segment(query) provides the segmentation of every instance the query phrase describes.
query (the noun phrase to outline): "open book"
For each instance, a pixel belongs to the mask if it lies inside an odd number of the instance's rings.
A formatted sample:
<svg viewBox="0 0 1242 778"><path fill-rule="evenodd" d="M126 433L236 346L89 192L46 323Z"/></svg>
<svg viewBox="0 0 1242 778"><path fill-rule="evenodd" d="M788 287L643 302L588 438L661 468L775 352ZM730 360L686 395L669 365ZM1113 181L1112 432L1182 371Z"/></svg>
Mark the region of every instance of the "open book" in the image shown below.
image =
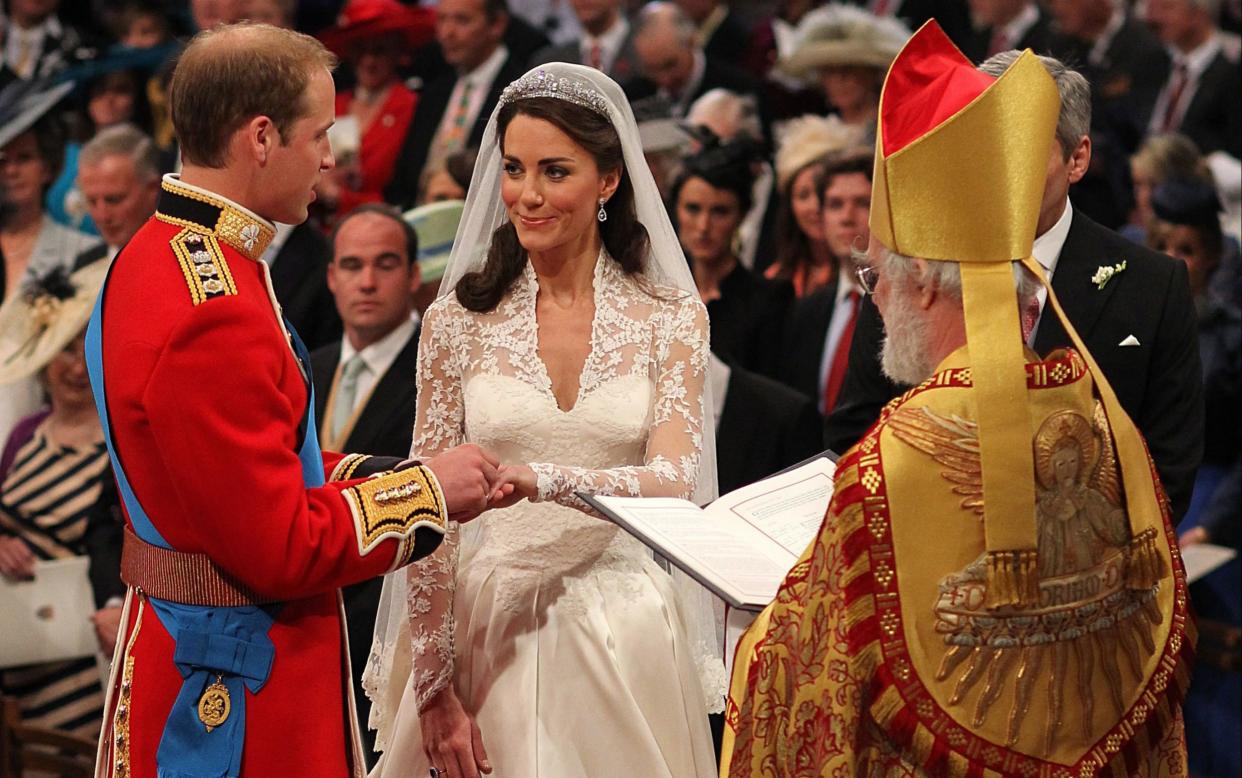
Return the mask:
<svg viewBox="0 0 1242 778"><path fill-rule="evenodd" d="M601 496L579 493L579 497L735 608L755 611L762 610L774 597L785 576L818 532L832 493L836 465L825 453L796 467L734 491L701 508L690 501L672 498L641 498Z"/></svg>

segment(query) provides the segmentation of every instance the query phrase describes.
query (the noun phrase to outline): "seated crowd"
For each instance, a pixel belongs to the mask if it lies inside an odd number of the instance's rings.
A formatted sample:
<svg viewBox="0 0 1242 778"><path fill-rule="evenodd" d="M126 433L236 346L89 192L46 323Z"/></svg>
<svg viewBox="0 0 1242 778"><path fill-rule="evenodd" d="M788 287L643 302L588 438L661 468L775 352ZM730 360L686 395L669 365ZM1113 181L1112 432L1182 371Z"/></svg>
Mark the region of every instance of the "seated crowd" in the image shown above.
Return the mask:
<svg viewBox="0 0 1242 778"><path fill-rule="evenodd" d="M867 246L878 107L884 73L913 30L933 16L982 72L999 75L1022 48L1041 54L1063 101L1033 251L1063 306L1146 439L1185 544L1240 545L1242 468L1242 75L1238 4L1207 0L872 0L852 3L592 0L440 0L422 5L391 0L102 0L92 3L8 0L0 16L0 574L10 582L32 578L40 561L89 555L99 653L111 656L119 619L122 516L84 366L83 331L110 262L155 210L161 176L179 169L166 89L178 51L196 30L243 20L296 28L319 37L338 57L334 167L321 182L307 223L281 226L263 257L283 313L311 350L322 446L404 457L413 423L420 315L434 298L471 180L478 143L503 88L533 65L564 60L596 67L621 84L635 109L648 159L710 318L719 484L723 494L830 448L840 454L862 437L885 403L907 389L882 375L878 358L884 332L857 259ZM95 660L90 658L0 669L0 693L18 698L27 719L91 738L98 733L104 700ZM1242 675L1203 667L1185 710L1191 767L1201 775L1238 774ZM1242 587L1236 560L1190 589L1202 617L1242 624ZM346 590L352 656L367 656L379 594L379 579ZM1041 354L1070 342L1041 294L1022 319L1029 346ZM362 721L368 708L357 667L354 682Z"/></svg>

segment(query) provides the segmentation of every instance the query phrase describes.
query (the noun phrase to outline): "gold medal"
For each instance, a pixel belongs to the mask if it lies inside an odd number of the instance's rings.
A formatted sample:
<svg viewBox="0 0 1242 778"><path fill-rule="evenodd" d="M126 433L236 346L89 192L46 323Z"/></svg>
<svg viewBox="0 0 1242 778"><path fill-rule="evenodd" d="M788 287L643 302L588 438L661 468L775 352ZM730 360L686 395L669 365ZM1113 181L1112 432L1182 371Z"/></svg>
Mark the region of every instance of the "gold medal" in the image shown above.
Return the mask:
<svg viewBox="0 0 1242 778"><path fill-rule="evenodd" d="M200 720L206 727L206 731L210 732L227 721L231 711L231 701L228 689L222 682L222 677L218 675L216 680L205 689L198 702L198 715Z"/></svg>

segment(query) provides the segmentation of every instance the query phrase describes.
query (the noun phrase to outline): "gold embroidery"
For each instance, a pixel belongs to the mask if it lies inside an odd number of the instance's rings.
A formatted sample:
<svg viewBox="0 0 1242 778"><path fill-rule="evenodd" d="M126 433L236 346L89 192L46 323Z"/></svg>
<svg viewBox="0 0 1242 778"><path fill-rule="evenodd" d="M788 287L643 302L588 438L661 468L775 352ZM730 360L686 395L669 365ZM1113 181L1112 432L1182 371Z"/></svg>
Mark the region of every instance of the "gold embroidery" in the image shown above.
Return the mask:
<svg viewBox="0 0 1242 778"><path fill-rule="evenodd" d="M342 458L334 468L328 481L341 481L352 480L354 474L363 463L372 458L370 455L354 454L349 454Z"/></svg>
<svg viewBox="0 0 1242 778"><path fill-rule="evenodd" d="M215 224L200 224L157 211L156 217L163 221L181 226L213 231L216 236L252 260L259 260L275 236L275 230L243 212L225 200L179 186L175 182L164 179L162 188L179 196L205 203L221 210Z"/></svg>
<svg viewBox="0 0 1242 778"><path fill-rule="evenodd" d="M214 236L186 227L169 242L177 258L188 286L193 304L198 305L214 297L238 294L226 261Z"/></svg>
<svg viewBox="0 0 1242 778"><path fill-rule="evenodd" d="M1102 410L1097 403L1092 420L1070 410L1052 414L1042 423L1033 440L1036 486L1037 550L997 555L986 552L964 568L941 579L935 610L937 631L945 637L946 649L936 673L936 680L957 679L948 704L962 705L975 693L972 724L981 727L1007 685L1014 689L1005 729L1009 746L1015 744L1038 684L1042 684L1050 704L1044 734L1044 754L1052 753L1067 698L1081 708L1084 733L1088 735L1095 707L1093 680L1101 677L1112 709L1119 715L1125 713L1125 678L1142 678L1145 659L1156 651L1147 624L1159 622L1159 612L1151 613L1159 586L1128 584L1152 580L1146 567L1157 556L1155 531L1131 540L1122 500L1115 454ZM902 408L893 413L888 423L897 438L944 466L941 475L963 499L960 506L977 514L983 510L975 423L956 417L942 417L928 408ZM1000 605L991 597L1000 586ZM1072 660L1076 673L1066 672Z"/></svg>
<svg viewBox="0 0 1242 778"><path fill-rule="evenodd" d="M447 509L434 476L421 465L368 479L343 491L354 513L360 554L367 555L383 540L390 537L406 540L419 527L434 527L443 533L447 520ZM412 554L414 548L412 544L400 549L402 555L397 560L398 566L409 561L408 554Z"/></svg>
<svg viewBox="0 0 1242 778"><path fill-rule="evenodd" d="M130 732L132 689L135 662L132 651L141 628L145 597L141 592L136 592L133 596L138 602L138 610L132 632L127 641L123 657L122 673L117 704L114 713L112 729L113 733L113 775L117 778L130 778Z"/></svg>

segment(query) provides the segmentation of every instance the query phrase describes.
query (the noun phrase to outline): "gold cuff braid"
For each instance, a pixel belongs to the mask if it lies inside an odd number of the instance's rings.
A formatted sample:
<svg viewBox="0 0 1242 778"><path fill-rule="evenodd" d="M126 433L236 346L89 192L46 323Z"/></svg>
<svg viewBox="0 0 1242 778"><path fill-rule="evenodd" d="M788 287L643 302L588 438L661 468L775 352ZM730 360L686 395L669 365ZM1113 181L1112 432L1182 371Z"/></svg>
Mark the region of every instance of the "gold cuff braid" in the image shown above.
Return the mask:
<svg viewBox="0 0 1242 778"><path fill-rule="evenodd" d="M366 556L385 539L390 537L402 541L395 567L407 563L414 550L414 544L407 542L418 528L428 528L440 534L445 532L448 514L442 491L434 475L430 470L420 465L375 476L342 491L354 515L360 555Z"/></svg>
<svg viewBox="0 0 1242 778"><path fill-rule="evenodd" d="M356 472L363 463L372 458L370 455L356 454L349 454L341 459L332 471L328 480L333 482L351 480Z"/></svg>

